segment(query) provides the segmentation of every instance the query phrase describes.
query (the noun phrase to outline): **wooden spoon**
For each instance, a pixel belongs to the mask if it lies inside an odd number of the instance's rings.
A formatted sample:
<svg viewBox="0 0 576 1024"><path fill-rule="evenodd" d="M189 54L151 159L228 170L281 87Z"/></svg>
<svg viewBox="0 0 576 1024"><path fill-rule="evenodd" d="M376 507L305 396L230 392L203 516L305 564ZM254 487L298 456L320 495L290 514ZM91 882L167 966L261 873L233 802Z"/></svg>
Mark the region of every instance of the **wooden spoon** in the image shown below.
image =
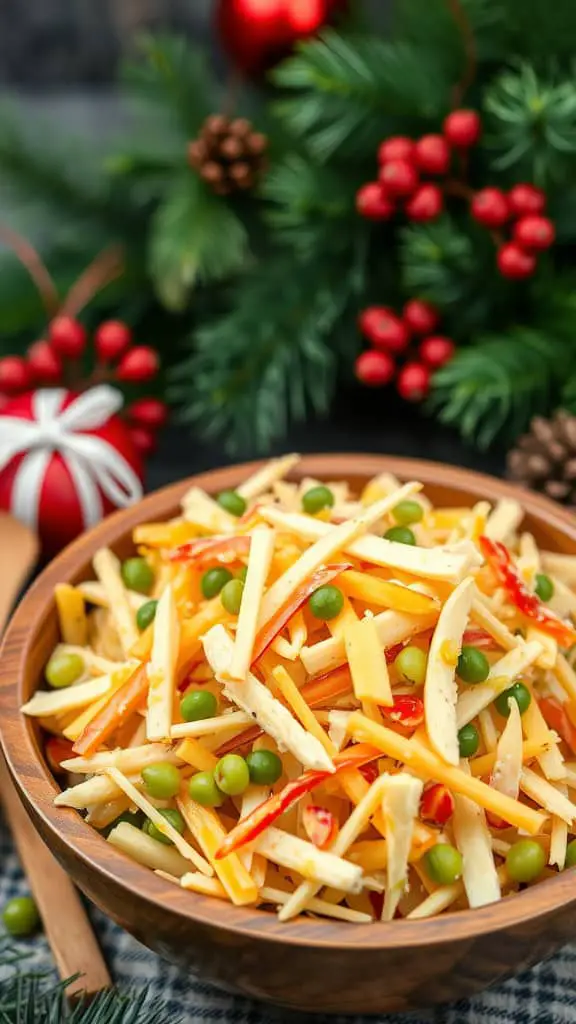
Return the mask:
<svg viewBox="0 0 576 1024"><path fill-rule="evenodd" d="M65 980L76 974L82 975L67 988L68 995L93 994L112 985L108 971L77 890L41 840L20 801L3 756L0 751L0 791L5 813L25 871L42 918L46 934L61 978ZM0 563L2 570L0 581L0 632L1 636L12 607L35 564L38 552L38 540L28 528L10 515L0 513Z"/></svg>

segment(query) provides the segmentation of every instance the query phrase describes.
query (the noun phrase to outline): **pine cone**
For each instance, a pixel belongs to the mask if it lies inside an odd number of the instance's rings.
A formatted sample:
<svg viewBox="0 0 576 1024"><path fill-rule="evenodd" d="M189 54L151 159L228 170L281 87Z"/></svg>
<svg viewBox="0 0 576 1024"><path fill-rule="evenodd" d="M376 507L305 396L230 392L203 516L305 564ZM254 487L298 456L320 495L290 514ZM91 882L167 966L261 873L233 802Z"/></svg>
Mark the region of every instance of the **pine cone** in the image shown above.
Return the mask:
<svg viewBox="0 0 576 1024"><path fill-rule="evenodd" d="M253 187L267 166L266 154L268 141L265 135L254 130L251 122L244 118L230 119L223 115L211 115L204 123L197 139L188 144L188 161L217 195L227 195L236 191L247 191Z"/></svg>
<svg viewBox="0 0 576 1024"><path fill-rule="evenodd" d="M565 411L558 411L550 421L542 417L534 417L530 425L530 431L519 438L516 447L509 452L507 460L509 478L537 491L541 491L549 497L572 507L576 506L576 417Z"/></svg>

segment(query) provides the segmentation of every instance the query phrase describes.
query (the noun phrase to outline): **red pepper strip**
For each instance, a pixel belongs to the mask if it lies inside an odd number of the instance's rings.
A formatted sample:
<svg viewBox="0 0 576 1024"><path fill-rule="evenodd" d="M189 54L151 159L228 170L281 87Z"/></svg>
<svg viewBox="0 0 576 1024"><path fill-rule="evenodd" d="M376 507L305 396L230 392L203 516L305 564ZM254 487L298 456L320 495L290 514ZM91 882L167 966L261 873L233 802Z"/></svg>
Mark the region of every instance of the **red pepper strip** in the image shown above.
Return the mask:
<svg viewBox="0 0 576 1024"><path fill-rule="evenodd" d="M196 567L201 568L215 560L231 560L236 557L249 553L251 540L249 534L229 537L201 538L180 546L170 554L170 560L177 562L193 562Z"/></svg>
<svg viewBox="0 0 576 1024"><path fill-rule="evenodd" d="M52 736L46 743L45 751L48 764L52 771L57 774L62 772L61 763L66 760L73 756L73 745L71 741L62 737Z"/></svg>
<svg viewBox="0 0 576 1024"><path fill-rule="evenodd" d="M351 568L351 563L342 563L319 567L305 582L303 582L290 597L277 611L270 620L257 634L253 650L252 662L256 661L266 650L292 617L318 588L327 584L343 572Z"/></svg>
<svg viewBox="0 0 576 1024"><path fill-rule="evenodd" d="M74 752L79 755L88 756L94 753L116 730L122 726L135 711L139 708L147 694L149 686L146 664L141 664L119 689L112 694L108 702L83 731L73 748Z"/></svg>
<svg viewBox="0 0 576 1024"><path fill-rule="evenodd" d="M507 593L510 599L520 612L537 624L541 630L556 639L561 647L570 647L576 640L576 630L566 624L542 604L536 595L530 592L514 567L510 554L505 545L482 535L479 539L479 545L486 561Z"/></svg>
<svg viewBox="0 0 576 1024"><path fill-rule="evenodd" d="M400 725L410 729L416 728L423 723L425 715L424 708L424 703L421 698L412 696L407 694L401 694L393 698L393 707L382 706L381 711L389 720Z"/></svg>
<svg viewBox="0 0 576 1024"><path fill-rule="evenodd" d="M481 628L470 628L465 631L462 640L462 645L474 646L479 648L490 649L495 649L498 645L492 636L485 630Z"/></svg>
<svg viewBox="0 0 576 1024"><path fill-rule="evenodd" d="M278 793L273 795L257 807L231 830L216 853L216 858L220 859L255 839L298 800L328 778L334 777L334 773L318 770L309 770L295 780L290 782ZM334 757L337 774L346 769L359 767L382 756L381 752L367 744L358 744Z"/></svg>
<svg viewBox="0 0 576 1024"><path fill-rule="evenodd" d="M576 729L562 704L553 697L544 697L539 699L538 705L548 726L556 732L569 747L572 753L576 754Z"/></svg>

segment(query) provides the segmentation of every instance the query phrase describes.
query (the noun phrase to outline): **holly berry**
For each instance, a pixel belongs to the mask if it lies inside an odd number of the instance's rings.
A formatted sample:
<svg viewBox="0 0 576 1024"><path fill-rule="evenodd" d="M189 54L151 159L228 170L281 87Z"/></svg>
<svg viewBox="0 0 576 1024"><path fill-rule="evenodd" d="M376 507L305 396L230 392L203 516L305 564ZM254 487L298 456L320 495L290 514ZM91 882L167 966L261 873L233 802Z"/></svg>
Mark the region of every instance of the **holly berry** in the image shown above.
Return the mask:
<svg viewBox="0 0 576 1024"><path fill-rule="evenodd" d="M24 358L17 356L6 356L0 360L0 391L10 395L14 395L24 391L29 388L32 382L31 374L28 366Z"/></svg>
<svg viewBox="0 0 576 1024"><path fill-rule="evenodd" d="M409 344L409 333L405 324L395 313L386 307L373 306L368 308L361 313L359 319L359 327L362 333L373 346L396 353L402 352Z"/></svg>
<svg viewBox="0 0 576 1024"><path fill-rule="evenodd" d="M407 302L403 309L403 319L408 328L416 335L425 335L434 330L438 323L439 319L439 314L430 304L422 300L414 299Z"/></svg>
<svg viewBox="0 0 576 1024"><path fill-rule="evenodd" d="M380 145L378 151L378 161L380 165L390 161L398 160L411 162L414 157L415 144L410 138L402 136L394 136L383 141Z"/></svg>
<svg viewBox="0 0 576 1024"><path fill-rule="evenodd" d="M481 121L476 111L468 109L460 109L451 112L445 119L443 125L443 133L448 142L453 146L460 149L466 149L471 147L478 141L481 131Z"/></svg>
<svg viewBox="0 0 576 1024"><path fill-rule="evenodd" d="M420 817L422 821L427 821L439 825L444 825L451 817L455 808L455 802L452 794L448 788L442 784L436 783L426 787L422 796L420 806Z"/></svg>
<svg viewBox="0 0 576 1024"><path fill-rule="evenodd" d="M66 358L77 359L83 354L87 341L87 332L83 325L77 320L68 316L58 316L49 324L49 337L50 343L58 354Z"/></svg>
<svg viewBox="0 0 576 1024"><path fill-rule="evenodd" d="M97 358L101 361L112 361L120 358L129 347L132 341L132 333L129 327L121 321L113 320L101 323L94 334L94 342Z"/></svg>
<svg viewBox="0 0 576 1024"><path fill-rule="evenodd" d="M159 359L157 353L152 348L145 346L136 346L127 352L120 361L116 375L118 380L127 382L140 383L150 380L157 375L159 367Z"/></svg>
<svg viewBox="0 0 576 1024"><path fill-rule="evenodd" d="M512 188L508 194L508 202L513 215L520 216L531 214L539 214L545 209L546 201L546 195L542 190L531 184L527 183L518 183Z"/></svg>
<svg viewBox="0 0 576 1024"><path fill-rule="evenodd" d="M418 173L412 164L405 160L391 160L382 165L379 175L379 179L388 194L397 197L404 197L412 195L418 186Z"/></svg>
<svg viewBox="0 0 576 1024"><path fill-rule="evenodd" d="M423 364L415 361L406 363L399 373L397 383L397 390L401 397L408 401L417 402L424 398L428 393L430 386L430 370Z"/></svg>
<svg viewBox="0 0 576 1024"><path fill-rule="evenodd" d="M360 354L355 363L355 374L358 380L367 386L378 387L388 384L393 378L395 371L395 362L389 353L376 350L369 350Z"/></svg>
<svg viewBox="0 0 576 1024"><path fill-rule="evenodd" d="M62 362L58 354L46 339L40 339L31 345L27 351L27 363L35 384L56 384L61 381L63 371Z"/></svg>
<svg viewBox="0 0 576 1024"><path fill-rule="evenodd" d="M533 274L536 267L536 257L531 253L527 252L514 242L510 242L501 246L497 255L497 263L501 274L505 277L510 279L519 280L527 278Z"/></svg>
<svg viewBox="0 0 576 1024"><path fill-rule="evenodd" d="M436 219L442 211L443 207L443 198L442 193L439 187L433 184L424 184L419 187L410 200L406 203L405 210L408 218L417 222L426 222Z"/></svg>
<svg viewBox="0 0 576 1024"><path fill-rule="evenodd" d="M427 134L417 141L415 147L415 161L420 170L428 174L441 175L446 173L450 164L450 149L444 137L439 134Z"/></svg>
<svg viewBox="0 0 576 1024"><path fill-rule="evenodd" d="M477 192L474 196L471 203L471 213L475 220L484 226L490 228L496 228L502 226L508 219L510 215L509 203L505 194L499 188L487 187Z"/></svg>
<svg viewBox="0 0 576 1024"><path fill-rule="evenodd" d="M166 422L168 415L168 409L165 403L156 398L143 398L134 402L127 410L129 419L140 426L146 427L152 430L161 428Z"/></svg>
<svg viewBox="0 0 576 1024"><path fill-rule="evenodd" d="M425 364L433 369L437 369L446 364L453 357L455 350L454 342L449 338L442 336L431 336L424 339L419 348L419 354L422 360Z"/></svg>
<svg viewBox="0 0 576 1024"><path fill-rule="evenodd" d="M139 426L132 426L128 429L135 448L143 457L147 457L152 454L156 447L156 440L154 435L150 430L145 427Z"/></svg>
<svg viewBox="0 0 576 1024"><path fill-rule="evenodd" d="M356 194L356 209L360 215L370 220L381 221L390 219L394 213L394 205L390 198L386 195L382 186L379 182L370 182L361 187Z"/></svg>
<svg viewBox="0 0 576 1024"><path fill-rule="evenodd" d="M521 248L537 250L545 250L553 244L555 237L555 229L551 220L547 217L536 215L527 215L520 218L515 225L513 234L514 240Z"/></svg>

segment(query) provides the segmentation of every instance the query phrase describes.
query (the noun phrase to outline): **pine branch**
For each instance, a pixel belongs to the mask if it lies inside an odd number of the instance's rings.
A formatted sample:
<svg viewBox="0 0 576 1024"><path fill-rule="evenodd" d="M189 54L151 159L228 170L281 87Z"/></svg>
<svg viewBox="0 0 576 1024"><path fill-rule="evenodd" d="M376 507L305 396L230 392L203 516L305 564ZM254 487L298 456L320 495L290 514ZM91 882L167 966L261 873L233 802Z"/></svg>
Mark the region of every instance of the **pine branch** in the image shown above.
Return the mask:
<svg viewBox="0 0 576 1024"><path fill-rule="evenodd" d="M520 3L516 0L498 0L498 4L503 10L510 34L510 47L508 52L537 63L542 70L549 69L551 57L557 65L568 71L572 65L576 32L576 6L572 0L556 0L552 6L548 0L532 0L528 3Z"/></svg>
<svg viewBox="0 0 576 1024"><path fill-rule="evenodd" d="M463 38L458 23L454 18L453 4L449 0L402 0L397 5L394 22L399 37L422 46L432 48L442 53L445 64L450 70L455 79L461 75L466 62L466 56L463 46ZM473 34L476 57L482 63L506 58L509 52L508 41L509 29L506 23L506 13L501 4L490 0L456 0Z"/></svg>
<svg viewBox="0 0 576 1024"><path fill-rule="evenodd" d="M477 257L471 237L460 230L448 215L430 224L408 226L402 229L400 236L400 252L403 271L403 283L407 294L413 294L427 299L442 308L463 300L469 291L471 281L477 278Z"/></svg>

